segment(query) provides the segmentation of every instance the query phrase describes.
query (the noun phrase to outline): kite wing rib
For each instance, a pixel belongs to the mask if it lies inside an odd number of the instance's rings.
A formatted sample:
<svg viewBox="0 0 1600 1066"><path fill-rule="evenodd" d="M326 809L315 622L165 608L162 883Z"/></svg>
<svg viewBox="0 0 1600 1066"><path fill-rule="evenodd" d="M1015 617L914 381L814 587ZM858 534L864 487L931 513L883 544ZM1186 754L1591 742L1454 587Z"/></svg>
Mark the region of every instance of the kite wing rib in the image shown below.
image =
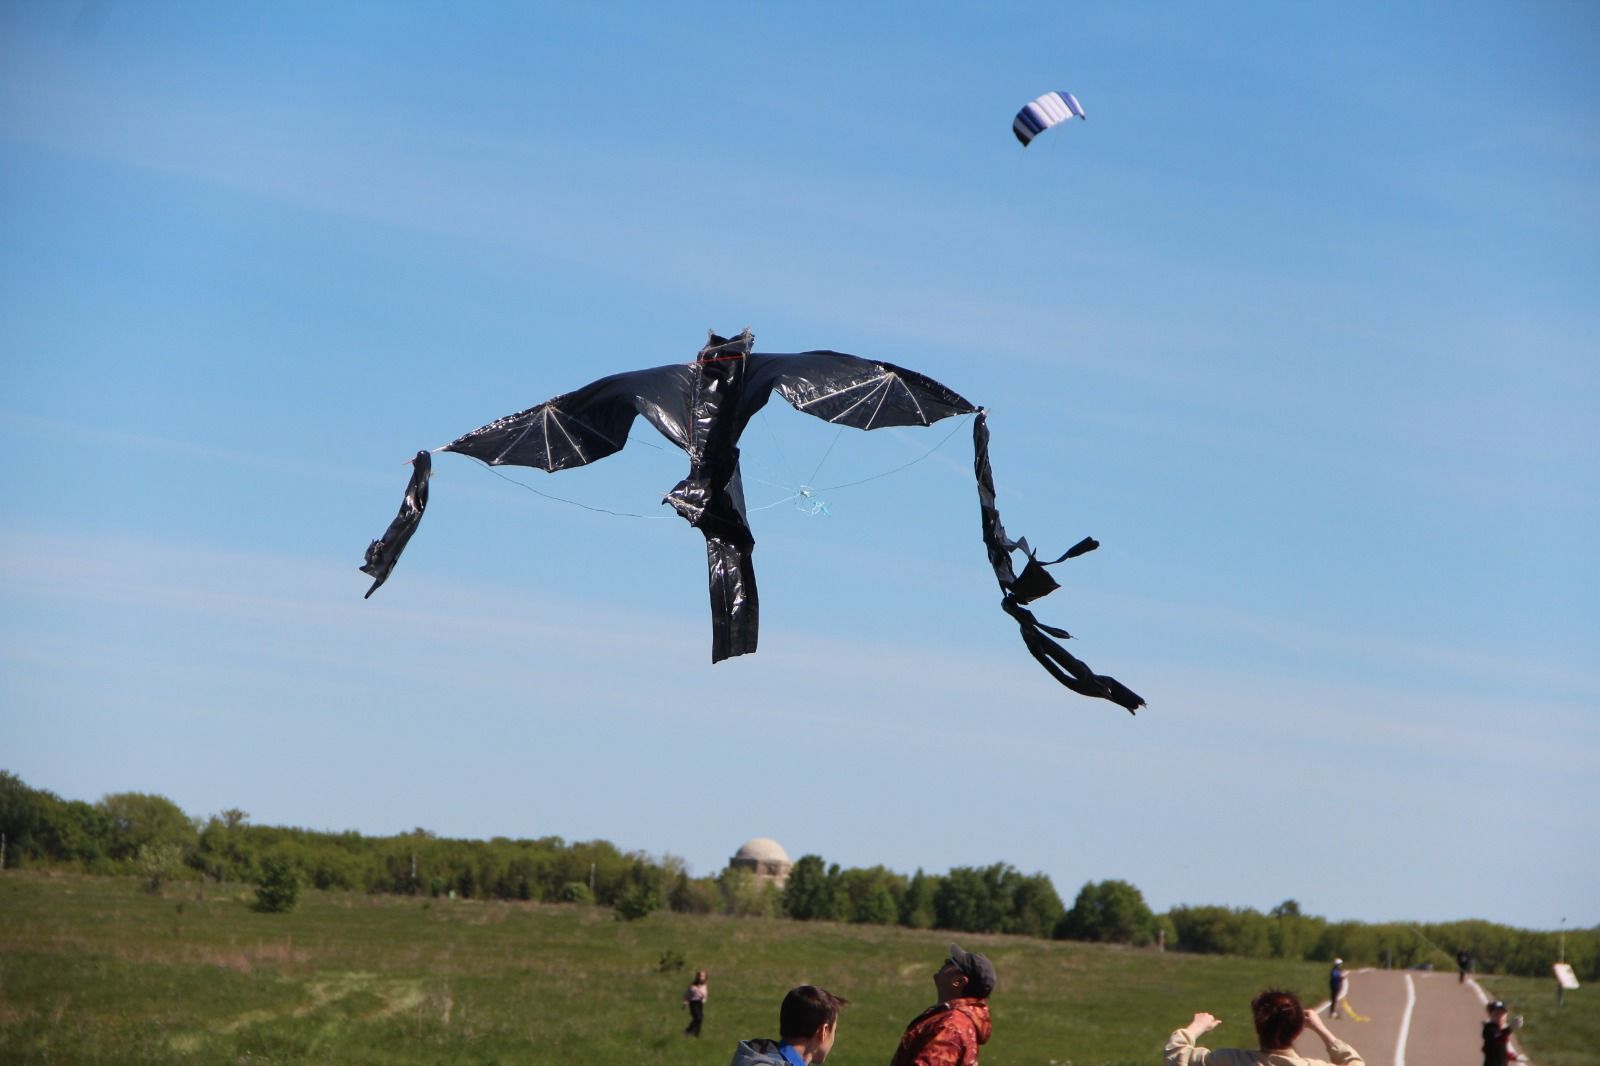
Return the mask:
<svg viewBox="0 0 1600 1066"><path fill-rule="evenodd" d="M623 449L633 420L642 414L669 439L683 448L687 424L683 409L689 369L678 364L606 377L523 411L499 419L464 435L437 450L470 455L490 465L521 465L552 472L586 465Z"/></svg>
<svg viewBox="0 0 1600 1066"><path fill-rule="evenodd" d="M830 422L864 430L893 426L926 426L952 415L976 412L977 407L947 387L931 378L892 364L825 350L781 355L751 353L747 394L752 397L751 414L765 401L768 392L776 392L798 410Z"/></svg>

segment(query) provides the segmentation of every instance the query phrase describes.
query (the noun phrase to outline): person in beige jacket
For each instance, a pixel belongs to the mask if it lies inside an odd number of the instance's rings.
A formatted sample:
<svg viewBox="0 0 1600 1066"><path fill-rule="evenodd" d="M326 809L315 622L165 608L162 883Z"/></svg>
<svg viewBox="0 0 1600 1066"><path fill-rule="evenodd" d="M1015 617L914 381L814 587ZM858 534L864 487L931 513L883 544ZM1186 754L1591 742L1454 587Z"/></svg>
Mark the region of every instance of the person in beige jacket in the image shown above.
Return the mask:
<svg viewBox="0 0 1600 1066"><path fill-rule="evenodd" d="M1355 1049L1335 1036L1318 1014L1305 1008L1293 993L1268 989L1257 995L1251 1005L1260 1050L1228 1049L1209 1050L1195 1043L1200 1036L1221 1024L1220 1020L1206 1012L1196 1013L1188 1025L1172 1032L1164 1050L1165 1066L1364 1066L1364 1061ZM1317 1034L1326 1046L1330 1061L1305 1058L1293 1050L1293 1041L1308 1027Z"/></svg>

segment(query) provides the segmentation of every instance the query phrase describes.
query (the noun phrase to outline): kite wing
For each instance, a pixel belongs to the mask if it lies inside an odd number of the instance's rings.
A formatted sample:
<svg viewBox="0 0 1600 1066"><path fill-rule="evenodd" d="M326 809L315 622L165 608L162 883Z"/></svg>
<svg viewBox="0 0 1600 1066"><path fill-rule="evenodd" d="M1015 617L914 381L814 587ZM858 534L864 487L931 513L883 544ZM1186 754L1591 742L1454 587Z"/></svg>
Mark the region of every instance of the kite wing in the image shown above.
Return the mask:
<svg viewBox="0 0 1600 1066"><path fill-rule="evenodd" d="M1023 107L1016 115L1013 125L1013 132L1024 148L1037 136L1045 130L1074 118L1086 120L1086 114L1076 98L1070 92L1052 91L1041 95Z"/></svg>
<svg viewBox="0 0 1600 1066"><path fill-rule="evenodd" d="M686 400L692 388L693 366L671 365L609 376L518 413L508 415L468 433L436 450L470 455L490 465L522 465L552 472L585 465L617 452L625 445L632 422L641 413L679 448L687 446Z"/></svg>
<svg viewBox="0 0 1600 1066"><path fill-rule="evenodd" d="M474 457L489 465L523 465L551 472L588 464L618 451L625 445L633 419L642 414L680 448L687 442L686 400L692 367L672 365L610 376L521 412L497 420L464 435L434 451L454 452ZM432 455L423 450L415 456L413 473L399 512L382 537L370 543L362 570L375 578L365 596L369 597L386 581L419 524L426 507Z"/></svg>
<svg viewBox="0 0 1600 1066"><path fill-rule="evenodd" d="M749 415L757 411L769 393L775 391L798 410L832 423L865 430L891 426L927 426L951 415L973 413L977 407L941 383L916 372L892 364L832 351L823 350L783 355L753 353L749 358L748 379Z"/></svg>

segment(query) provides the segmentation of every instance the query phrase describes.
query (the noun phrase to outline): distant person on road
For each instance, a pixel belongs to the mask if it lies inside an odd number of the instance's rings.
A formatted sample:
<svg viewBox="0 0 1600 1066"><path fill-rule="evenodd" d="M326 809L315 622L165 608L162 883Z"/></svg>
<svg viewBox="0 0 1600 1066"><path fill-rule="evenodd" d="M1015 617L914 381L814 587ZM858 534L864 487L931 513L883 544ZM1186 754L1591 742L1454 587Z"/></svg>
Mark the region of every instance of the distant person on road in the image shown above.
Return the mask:
<svg viewBox="0 0 1600 1066"><path fill-rule="evenodd" d="M1509 1019L1506 1005L1501 1000L1494 1000L1487 1005L1489 1019L1482 1026L1484 1066L1506 1066L1511 1057L1508 1044L1513 1033L1523 1025L1523 1019L1520 1015Z"/></svg>
<svg viewBox="0 0 1600 1066"><path fill-rule="evenodd" d="M708 973L701 969L696 974L693 981L684 993L683 1002L690 1011L690 1021L684 1032L684 1036L700 1037L704 1018L704 1010L708 997Z"/></svg>
<svg viewBox="0 0 1600 1066"><path fill-rule="evenodd" d="M1188 1025L1173 1032L1165 1046L1164 1059L1166 1066L1321 1066L1364 1066L1364 1061L1355 1049L1335 1036L1316 1012L1305 1008L1293 993L1267 989L1256 996L1251 1005L1259 1047L1258 1051L1229 1048L1212 1050L1196 1045L1197 1038L1222 1023L1215 1016L1204 1012L1196 1013ZM1305 1028L1310 1028L1322 1039L1330 1058L1329 1062L1302 1057L1293 1048L1293 1043Z"/></svg>
<svg viewBox="0 0 1600 1066"><path fill-rule="evenodd" d="M939 1001L909 1022L889 1066L975 1066L979 1061L979 1048L989 1040L992 1030L988 1001L996 986L996 974L990 961L980 953L969 953L952 944L950 955L933 976Z"/></svg>
<svg viewBox="0 0 1600 1066"><path fill-rule="evenodd" d="M802 984L787 993L780 1007L780 1037L776 1040L757 1038L739 1042L729 1066L814 1066L825 1062L835 1041L838 1015L848 1001L816 986Z"/></svg>
<svg viewBox="0 0 1600 1066"><path fill-rule="evenodd" d="M1330 997L1329 1015L1330 1019L1337 1019L1339 1006L1346 993L1346 984L1347 978L1343 968L1343 959L1335 957L1329 975Z"/></svg>
<svg viewBox="0 0 1600 1066"><path fill-rule="evenodd" d="M1472 967L1472 959L1469 953L1463 950L1457 952L1456 958L1459 974L1458 983L1464 983L1466 978Z"/></svg>

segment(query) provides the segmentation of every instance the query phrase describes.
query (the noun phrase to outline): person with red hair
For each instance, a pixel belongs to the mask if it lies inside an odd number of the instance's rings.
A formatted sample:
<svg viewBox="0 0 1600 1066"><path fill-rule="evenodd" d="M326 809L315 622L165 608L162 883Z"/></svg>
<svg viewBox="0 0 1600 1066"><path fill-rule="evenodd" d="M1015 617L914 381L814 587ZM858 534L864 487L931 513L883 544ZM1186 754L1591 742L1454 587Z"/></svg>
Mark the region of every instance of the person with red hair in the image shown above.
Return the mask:
<svg viewBox="0 0 1600 1066"><path fill-rule="evenodd" d="M1355 1049L1335 1036L1315 1011L1307 1010L1293 992L1266 990L1256 996L1251 1005L1259 1050L1225 1048L1212 1051L1195 1043L1200 1036L1221 1024L1220 1020L1206 1012L1197 1012L1188 1025L1172 1032L1164 1050L1165 1066L1364 1066L1364 1061ZM1320 1037L1327 1049L1329 1061L1301 1057L1293 1048L1294 1041L1308 1027Z"/></svg>

